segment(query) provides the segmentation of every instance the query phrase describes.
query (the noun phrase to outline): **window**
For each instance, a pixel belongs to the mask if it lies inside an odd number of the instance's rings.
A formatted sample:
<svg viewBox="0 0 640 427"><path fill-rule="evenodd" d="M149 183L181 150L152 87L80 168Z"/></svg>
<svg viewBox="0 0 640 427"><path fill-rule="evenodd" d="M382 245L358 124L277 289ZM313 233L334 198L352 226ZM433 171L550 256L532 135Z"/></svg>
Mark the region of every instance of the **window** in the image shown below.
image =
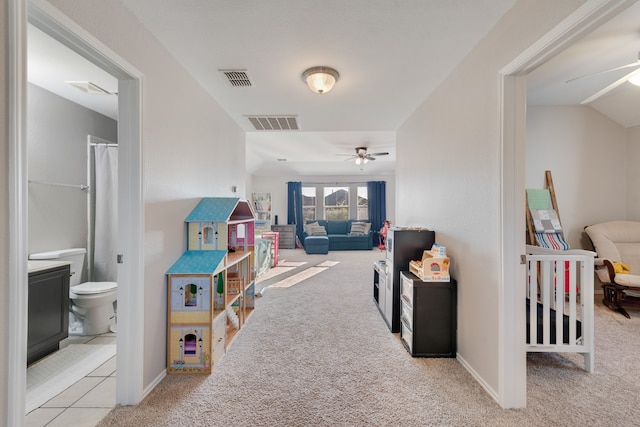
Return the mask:
<svg viewBox="0 0 640 427"><path fill-rule="evenodd" d="M305 223L316 219L316 187L302 187L302 193L303 203L302 201L303 209L303 216Z"/></svg>
<svg viewBox="0 0 640 427"><path fill-rule="evenodd" d="M349 219L349 187L324 187L324 217L328 220L344 220Z"/></svg>
<svg viewBox="0 0 640 427"><path fill-rule="evenodd" d="M361 220L368 220L368 190L366 186L357 186L357 214L356 219Z"/></svg>
<svg viewBox="0 0 640 427"><path fill-rule="evenodd" d="M368 221L369 217L368 212L368 187L363 183L339 183L325 184L319 183L309 184L302 187L303 211L304 222L306 223L321 219L332 220L358 219L356 220Z"/></svg>

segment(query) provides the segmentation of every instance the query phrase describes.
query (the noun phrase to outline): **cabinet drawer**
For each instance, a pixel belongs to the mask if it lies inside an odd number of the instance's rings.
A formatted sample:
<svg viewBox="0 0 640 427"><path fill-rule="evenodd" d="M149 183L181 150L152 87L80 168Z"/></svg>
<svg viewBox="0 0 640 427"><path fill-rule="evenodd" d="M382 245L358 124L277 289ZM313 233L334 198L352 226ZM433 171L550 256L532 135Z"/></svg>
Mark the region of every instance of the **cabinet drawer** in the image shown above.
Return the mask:
<svg viewBox="0 0 640 427"><path fill-rule="evenodd" d="M288 232L293 233L295 230L295 226L296 225L293 224L289 225L272 225L271 228L272 231L283 232Z"/></svg>
<svg viewBox="0 0 640 427"><path fill-rule="evenodd" d="M401 320L411 331L413 328L413 312L412 308L408 305L407 304L403 297L401 300Z"/></svg>
<svg viewBox="0 0 640 427"><path fill-rule="evenodd" d="M285 249L294 249L295 247L294 239L293 237L289 238L283 238L280 234L279 241L279 247Z"/></svg>
<svg viewBox="0 0 640 427"><path fill-rule="evenodd" d="M401 338L410 353L414 352L413 351L412 347L413 341L413 334L410 328L408 328L406 324L402 321L401 322Z"/></svg>
<svg viewBox="0 0 640 427"><path fill-rule="evenodd" d="M404 301L410 306L408 307L413 307L413 291L414 287L413 284L413 280L406 277L404 271L401 275L401 296Z"/></svg>

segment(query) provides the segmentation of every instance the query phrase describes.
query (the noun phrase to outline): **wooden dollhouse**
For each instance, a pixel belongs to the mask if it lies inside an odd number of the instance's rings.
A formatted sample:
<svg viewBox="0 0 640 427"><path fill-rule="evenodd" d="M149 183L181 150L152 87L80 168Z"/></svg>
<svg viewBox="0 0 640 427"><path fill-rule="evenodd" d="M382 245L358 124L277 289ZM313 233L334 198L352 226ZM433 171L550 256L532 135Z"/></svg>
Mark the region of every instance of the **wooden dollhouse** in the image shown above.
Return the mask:
<svg viewBox="0 0 640 427"><path fill-rule="evenodd" d="M188 249L167 272L168 294L167 373L209 373L248 319L255 306L254 231L255 214L249 202L236 198L203 198L185 220L187 228Z"/></svg>

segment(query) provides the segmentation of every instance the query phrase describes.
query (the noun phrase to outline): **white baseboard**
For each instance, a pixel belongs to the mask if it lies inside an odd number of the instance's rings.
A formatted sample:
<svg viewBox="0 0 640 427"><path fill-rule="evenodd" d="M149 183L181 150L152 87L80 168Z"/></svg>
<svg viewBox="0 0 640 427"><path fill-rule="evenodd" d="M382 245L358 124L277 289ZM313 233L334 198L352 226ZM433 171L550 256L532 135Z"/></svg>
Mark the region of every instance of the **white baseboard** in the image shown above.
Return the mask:
<svg viewBox="0 0 640 427"><path fill-rule="evenodd" d="M461 364L472 376L500 406L500 402L498 393L486 383L482 377L469 365L459 353L456 353L456 358Z"/></svg>
<svg viewBox="0 0 640 427"><path fill-rule="evenodd" d="M166 377L167 373L166 369L165 369L144 389L142 399L146 398L146 397L162 380Z"/></svg>

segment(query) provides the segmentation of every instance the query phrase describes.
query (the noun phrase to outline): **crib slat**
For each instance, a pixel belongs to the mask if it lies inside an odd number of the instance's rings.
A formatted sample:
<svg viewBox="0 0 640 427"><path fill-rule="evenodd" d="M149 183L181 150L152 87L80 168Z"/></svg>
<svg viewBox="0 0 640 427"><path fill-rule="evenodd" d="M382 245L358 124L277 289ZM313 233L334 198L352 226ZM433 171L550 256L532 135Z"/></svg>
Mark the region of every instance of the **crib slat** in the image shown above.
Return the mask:
<svg viewBox="0 0 640 427"><path fill-rule="evenodd" d="M528 287L528 291L527 295L529 299L529 331L530 335L529 340L530 343L537 343L538 338L537 333L538 328L537 321L537 304L538 296L537 292L538 282L538 261L529 261L528 266L529 276L527 281Z"/></svg>
<svg viewBox="0 0 640 427"><path fill-rule="evenodd" d="M554 274L551 267L552 261L548 260L545 260L541 262L542 264L542 293L543 315L542 323L543 327L543 345L550 345L550 334L551 332L549 327L550 323L551 299L551 276Z"/></svg>
<svg viewBox="0 0 640 427"><path fill-rule="evenodd" d="M554 263L555 269L555 284L554 288L555 298L555 340L556 344L563 343L564 339L564 310L565 278L566 278L565 271L565 261L557 261Z"/></svg>
<svg viewBox="0 0 640 427"><path fill-rule="evenodd" d="M569 287L564 289L568 289L569 297L569 344L575 344L577 339L577 321L576 300L578 283L576 279L577 268L582 266L583 263L578 263L575 261L569 261Z"/></svg>

